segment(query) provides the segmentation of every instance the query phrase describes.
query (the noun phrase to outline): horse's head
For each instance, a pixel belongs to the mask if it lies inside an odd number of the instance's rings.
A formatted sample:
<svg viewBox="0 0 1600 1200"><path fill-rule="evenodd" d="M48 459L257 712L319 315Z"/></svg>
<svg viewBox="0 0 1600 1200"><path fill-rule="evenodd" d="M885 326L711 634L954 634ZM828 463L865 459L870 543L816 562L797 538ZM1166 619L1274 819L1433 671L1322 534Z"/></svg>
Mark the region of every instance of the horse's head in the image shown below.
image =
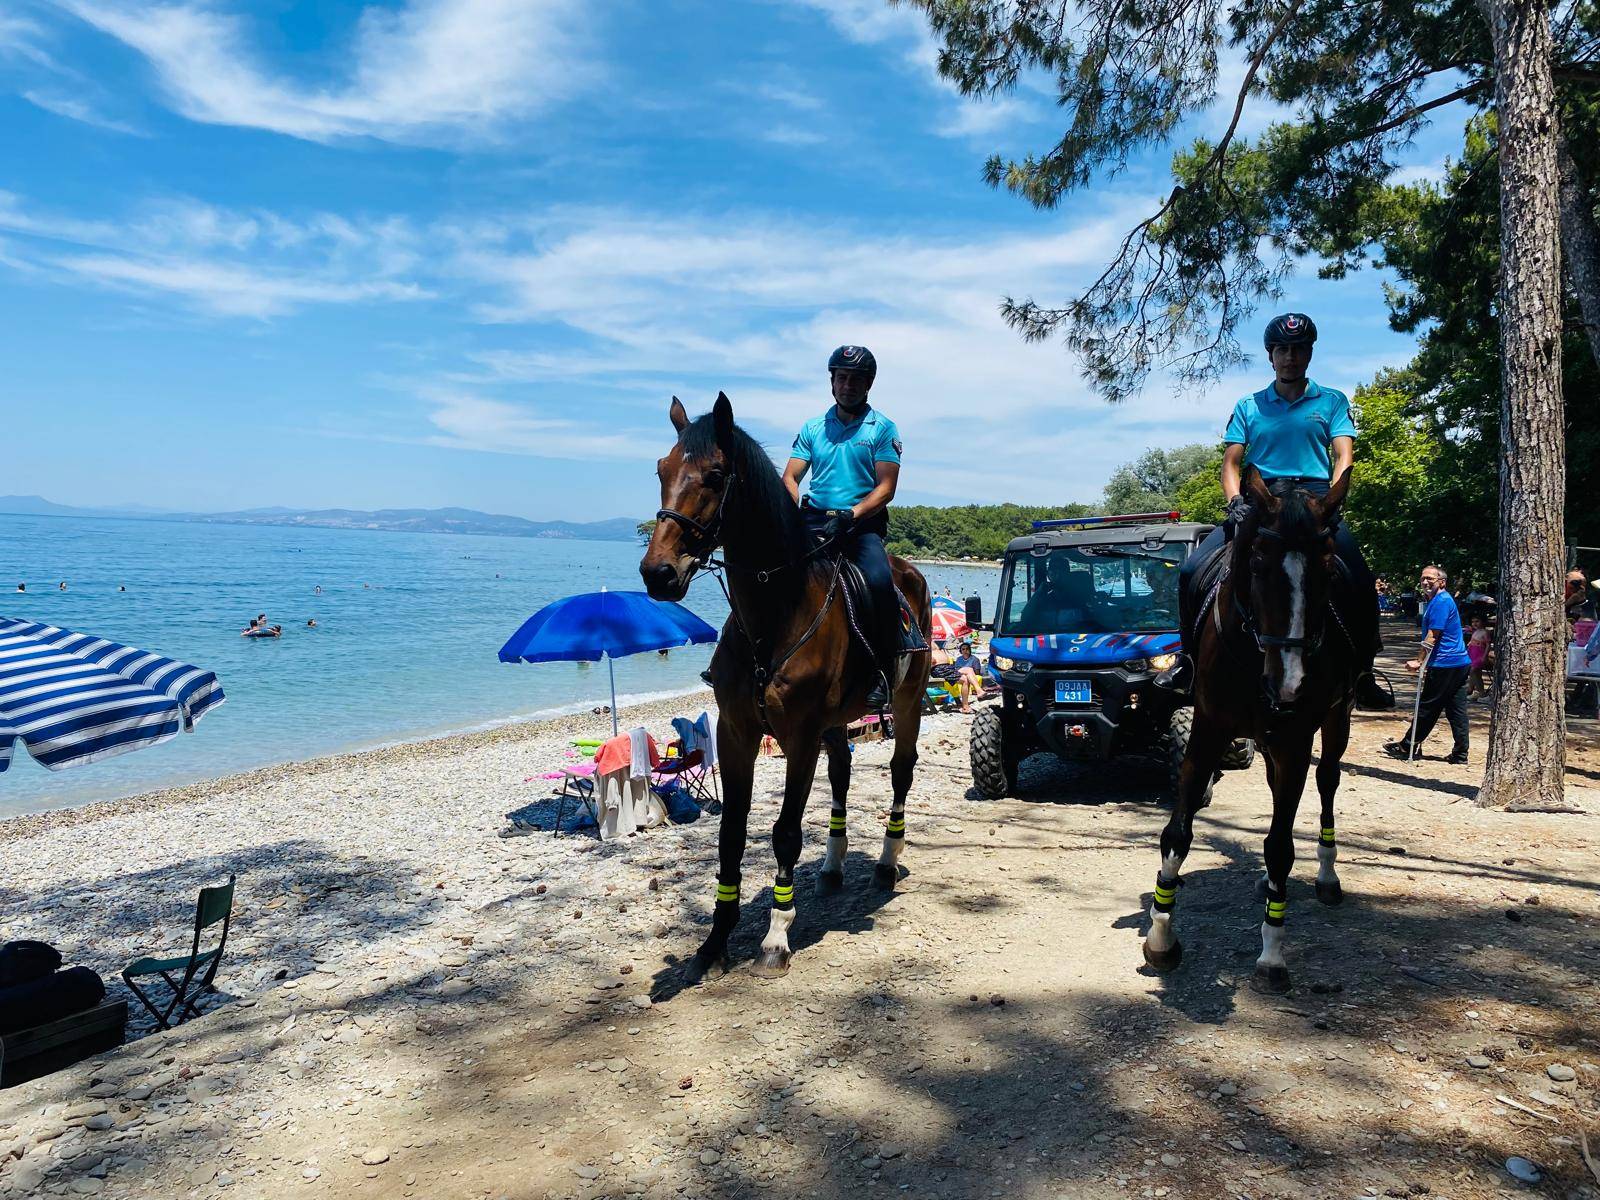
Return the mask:
<svg viewBox="0 0 1600 1200"><path fill-rule="evenodd" d="M727 496L734 481L734 428L732 404L720 391L708 427L704 417L692 423L680 400L673 396L669 414L679 439L666 456L658 460L657 472L661 487L661 505L652 535L639 569L650 597L660 600L681 600L697 570L705 563L720 540Z"/></svg>
<svg viewBox="0 0 1600 1200"><path fill-rule="evenodd" d="M1242 482L1253 503L1253 512L1239 532L1235 546L1236 598L1243 590L1243 621L1263 655L1262 693L1273 711L1292 708L1305 687L1310 661L1322 643L1328 621L1330 591L1336 569L1333 532L1351 480L1348 468L1321 499L1301 490L1273 490L1252 466Z"/></svg>

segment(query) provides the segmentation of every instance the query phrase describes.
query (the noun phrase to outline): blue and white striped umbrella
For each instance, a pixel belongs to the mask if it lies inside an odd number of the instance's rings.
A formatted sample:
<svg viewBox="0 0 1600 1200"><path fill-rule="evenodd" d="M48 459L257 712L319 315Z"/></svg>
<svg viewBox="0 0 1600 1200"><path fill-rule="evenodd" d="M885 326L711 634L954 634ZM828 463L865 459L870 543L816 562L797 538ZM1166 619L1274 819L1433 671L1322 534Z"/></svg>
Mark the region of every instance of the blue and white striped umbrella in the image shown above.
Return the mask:
<svg viewBox="0 0 1600 1200"><path fill-rule="evenodd" d="M14 742L20 740L34 759L53 771L156 744L189 729L208 711L225 700L215 674L165 657L57 627L0 616L0 772L9 768Z"/></svg>

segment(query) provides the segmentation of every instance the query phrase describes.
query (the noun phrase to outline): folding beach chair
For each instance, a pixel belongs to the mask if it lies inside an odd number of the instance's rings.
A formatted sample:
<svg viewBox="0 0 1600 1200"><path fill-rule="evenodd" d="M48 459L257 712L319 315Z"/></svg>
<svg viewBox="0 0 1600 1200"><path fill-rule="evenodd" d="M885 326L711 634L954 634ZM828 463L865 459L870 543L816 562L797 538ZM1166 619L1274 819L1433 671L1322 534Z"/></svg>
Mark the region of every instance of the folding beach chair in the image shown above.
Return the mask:
<svg viewBox="0 0 1600 1200"><path fill-rule="evenodd" d="M673 742L679 752L662 760L653 772L655 782L660 786L674 780L702 808L714 802L720 804L720 793L717 783L715 770L706 766L704 751L701 747L685 753L681 742Z"/></svg>
<svg viewBox="0 0 1600 1200"><path fill-rule="evenodd" d="M203 995L213 990L213 981L222 957L230 924L235 878L232 874L225 885L201 889L197 903L193 942L189 955L163 959L139 958L121 972L122 979L136 998L154 1015L161 1029L170 1029L175 1010L179 1024L189 1016L199 1016L198 1002ZM170 1001L163 1010L133 980L158 975L173 992ZM221 938L215 948L201 953L200 946L202 931L218 923L222 924ZM181 971L181 978L173 977Z"/></svg>

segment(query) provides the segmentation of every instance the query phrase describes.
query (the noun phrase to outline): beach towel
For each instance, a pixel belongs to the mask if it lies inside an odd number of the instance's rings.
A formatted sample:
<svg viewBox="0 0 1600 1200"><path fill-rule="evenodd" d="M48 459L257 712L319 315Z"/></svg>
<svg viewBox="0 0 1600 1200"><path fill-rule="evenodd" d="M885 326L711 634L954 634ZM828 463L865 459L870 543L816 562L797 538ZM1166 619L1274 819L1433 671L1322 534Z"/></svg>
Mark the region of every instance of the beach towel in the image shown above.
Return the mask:
<svg viewBox="0 0 1600 1200"><path fill-rule="evenodd" d="M654 740L643 727L637 727L629 732L630 746L630 778L637 779L648 777L650 772L660 761Z"/></svg>

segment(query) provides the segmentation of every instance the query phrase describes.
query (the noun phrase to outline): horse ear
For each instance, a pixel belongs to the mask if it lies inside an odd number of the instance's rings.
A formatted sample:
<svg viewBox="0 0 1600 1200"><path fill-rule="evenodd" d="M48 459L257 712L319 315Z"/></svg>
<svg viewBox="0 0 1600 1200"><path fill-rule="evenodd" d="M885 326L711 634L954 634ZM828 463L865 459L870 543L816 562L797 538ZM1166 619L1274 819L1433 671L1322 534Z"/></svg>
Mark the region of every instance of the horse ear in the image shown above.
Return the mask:
<svg viewBox="0 0 1600 1200"><path fill-rule="evenodd" d="M1278 499L1272 495L1266 483L1256 468L1252 465L1246 467L1242 482L1244 490L1249 493L1259 508L1264 511L1275 512L1280 506Z"/></svg>
<svg viewBox="0 0 1600 1200"><path fill-rule="evenodd" d="M1317 508L1325 523L1330 523L1338 513L1347 497L1353 468L1347 467L1335 481Z"/></svg>
<svg viewBox="0 0 1600 1200"><path fill-rule="evenodd" d="M719 391L713 410L714 429L718 446L725 451L729 450L733 443L734 422L733 417L733 408L731 402L724 392Z"/></svg>
<svg viewBox="0 0 1600 1200"><path fill-rule="evenodd" d="M670 419L676 431L681 434L690 423L690 419L681 401L674 394L672 398L669 413Z"/></svg>

